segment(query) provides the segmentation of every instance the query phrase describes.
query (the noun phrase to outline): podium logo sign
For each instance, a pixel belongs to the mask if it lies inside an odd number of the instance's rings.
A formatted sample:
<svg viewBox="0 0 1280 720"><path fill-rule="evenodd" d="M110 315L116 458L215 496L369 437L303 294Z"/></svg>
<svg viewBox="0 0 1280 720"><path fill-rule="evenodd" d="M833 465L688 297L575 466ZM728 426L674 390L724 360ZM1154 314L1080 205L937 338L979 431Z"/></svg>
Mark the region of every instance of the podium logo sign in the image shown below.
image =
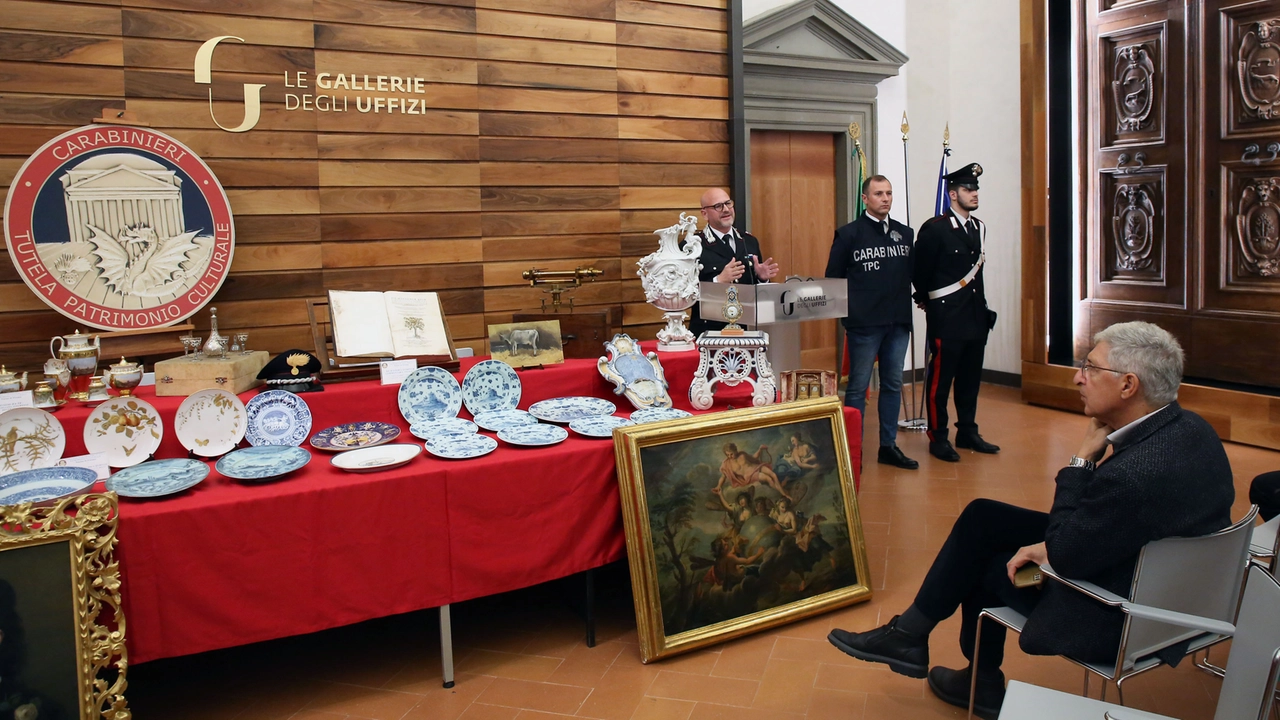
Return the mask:
<svg viewBox="0 0 1280 720"><path fill-rule="evenodd" d="M825 294L820 287L810 289L786 290L780 295L779 300L783 316L792 318L799 309L801 316L811 315L826 307L833 299ZM812 282L813 278L807 280ZM789 278L787 282L792 282Z"/></svg>
<svg viewBox="0 0 1280 720"><path fill-rule="evenodd" d="M208 303L225 280L232 262L234 235L231 207L217 178L197 155L173 138L147 128L93 125L72 130L52 139L27 159L12 182L5 207L4 226L8 251L23 280L46 304L71 319L102 330L142 329L169 326L186 319Z"/></svg>

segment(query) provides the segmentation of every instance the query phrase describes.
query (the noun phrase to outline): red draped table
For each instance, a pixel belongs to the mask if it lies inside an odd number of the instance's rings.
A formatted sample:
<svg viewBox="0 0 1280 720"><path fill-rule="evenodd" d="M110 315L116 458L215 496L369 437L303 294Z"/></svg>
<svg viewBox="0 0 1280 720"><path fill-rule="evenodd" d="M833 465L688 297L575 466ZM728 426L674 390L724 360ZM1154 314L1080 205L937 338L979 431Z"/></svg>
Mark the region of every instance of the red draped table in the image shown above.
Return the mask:
<svg viewBox="0 0 1280 720"><path fill-rule="evenodd" d="M547 448L516 448L503 443L490 455L466 461L441 460L425 453L407 466L371 474L351 474L330 466L328 454L313 450L310 465L274 483L235 483L212 470L205 482L178 496L144 502L121 498L118 536L130 661L135 663L290 636L527 587L604 565L626 556L612 442L570 434L567 441ZM389 422L402 428L401 442L414 442L396 404L397 387L364 382L328 385L324 392L303 394L313 415L313 432L338 424L365 420ZM520 408L551 397L587 395L612 399L623 414L631 408L598 373L592 360L568 360L565 364L520 372L523 388ZM697 352L661 354L675 406L691 410L686 393L697 365ZM157 458L186 456L172 428L180 398L156 398L151 387L138 394L158 408L167 429ZM82 428L90 409L71 405L57 415L68 433L66 455L83 454ZM750 406L749 386L721 390L711 411ZM848 439L855 469L860 463L860 444L855 432ZM858 428L857 411L845 408L847 426ZM479 359L464 358L463 373Z"/></svg>

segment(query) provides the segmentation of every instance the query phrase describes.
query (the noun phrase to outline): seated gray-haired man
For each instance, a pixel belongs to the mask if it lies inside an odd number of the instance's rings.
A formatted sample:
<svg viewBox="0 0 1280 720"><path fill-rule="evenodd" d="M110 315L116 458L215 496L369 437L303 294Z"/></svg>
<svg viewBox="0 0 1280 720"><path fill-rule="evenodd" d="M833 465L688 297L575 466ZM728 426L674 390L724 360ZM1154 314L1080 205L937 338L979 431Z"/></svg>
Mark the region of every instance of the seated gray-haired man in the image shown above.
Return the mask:
<svg viewBox="0 0 1280 720"><path fill-rule="evenodd" d="M928 638L935 625L962 610L961 649L970 662L981 608L1008 605L1029 617L1019 642L1024 652L1103 662L1115 659L1123 623L1122 613L1050 581L1042 588L1014 588L1013 576L1023 564L1048 562L1064 576L1090 582L1127 597L1140 550L1146 543L1166 537L1206 535L1230 525L1234 490L1232 472L1220 440L1206 421L1176 403L1183 365L1183 350L1168 332L1148 322L1128 322L1109 327L1095 335L1095 345L1074 376L1090 423L1079 451L1057 475L1053 506L1048 514L984 499L973 500L958 518L910 607L881 627L861 634L833 629L828 641L844 652L862 660L885 663L897 673L927 679L932 692L947 703L968 707L971 669L929 668ZM1005 629L990 622L983 628L975 706L981 717L997 716L1004 696L1003 657Z"/></svg>

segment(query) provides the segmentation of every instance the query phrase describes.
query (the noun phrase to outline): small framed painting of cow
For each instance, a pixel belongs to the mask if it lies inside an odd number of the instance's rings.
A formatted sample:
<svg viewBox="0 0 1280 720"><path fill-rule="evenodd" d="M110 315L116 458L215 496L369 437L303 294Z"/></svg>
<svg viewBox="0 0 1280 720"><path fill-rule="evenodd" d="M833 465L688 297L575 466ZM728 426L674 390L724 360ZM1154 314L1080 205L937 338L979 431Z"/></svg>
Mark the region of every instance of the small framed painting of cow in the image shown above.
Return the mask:
<svg viewBox="0 0 1280 720"><path fill-rule="evenodd" d="M494 359L504 362L515 368L559 364L565 362L559 320L488 325L488 340L490 353Z"/></svg>

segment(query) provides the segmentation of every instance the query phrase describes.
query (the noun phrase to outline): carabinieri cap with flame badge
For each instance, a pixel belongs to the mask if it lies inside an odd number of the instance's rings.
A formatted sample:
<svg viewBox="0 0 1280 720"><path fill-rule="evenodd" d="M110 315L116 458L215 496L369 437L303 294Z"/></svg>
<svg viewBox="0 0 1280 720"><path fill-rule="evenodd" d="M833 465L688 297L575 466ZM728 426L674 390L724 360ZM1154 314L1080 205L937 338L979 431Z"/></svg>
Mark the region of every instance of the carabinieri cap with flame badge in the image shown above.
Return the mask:
<svg viewBox="0 0 1280 720"><path fill-rule="evenodd" d="M294 349L281 353L271 360L256 376L275 389L281 389L296 393L318 391L324 390L320 380L314 375L322 369L322 364L315 356L302 350Z"/></svg>

